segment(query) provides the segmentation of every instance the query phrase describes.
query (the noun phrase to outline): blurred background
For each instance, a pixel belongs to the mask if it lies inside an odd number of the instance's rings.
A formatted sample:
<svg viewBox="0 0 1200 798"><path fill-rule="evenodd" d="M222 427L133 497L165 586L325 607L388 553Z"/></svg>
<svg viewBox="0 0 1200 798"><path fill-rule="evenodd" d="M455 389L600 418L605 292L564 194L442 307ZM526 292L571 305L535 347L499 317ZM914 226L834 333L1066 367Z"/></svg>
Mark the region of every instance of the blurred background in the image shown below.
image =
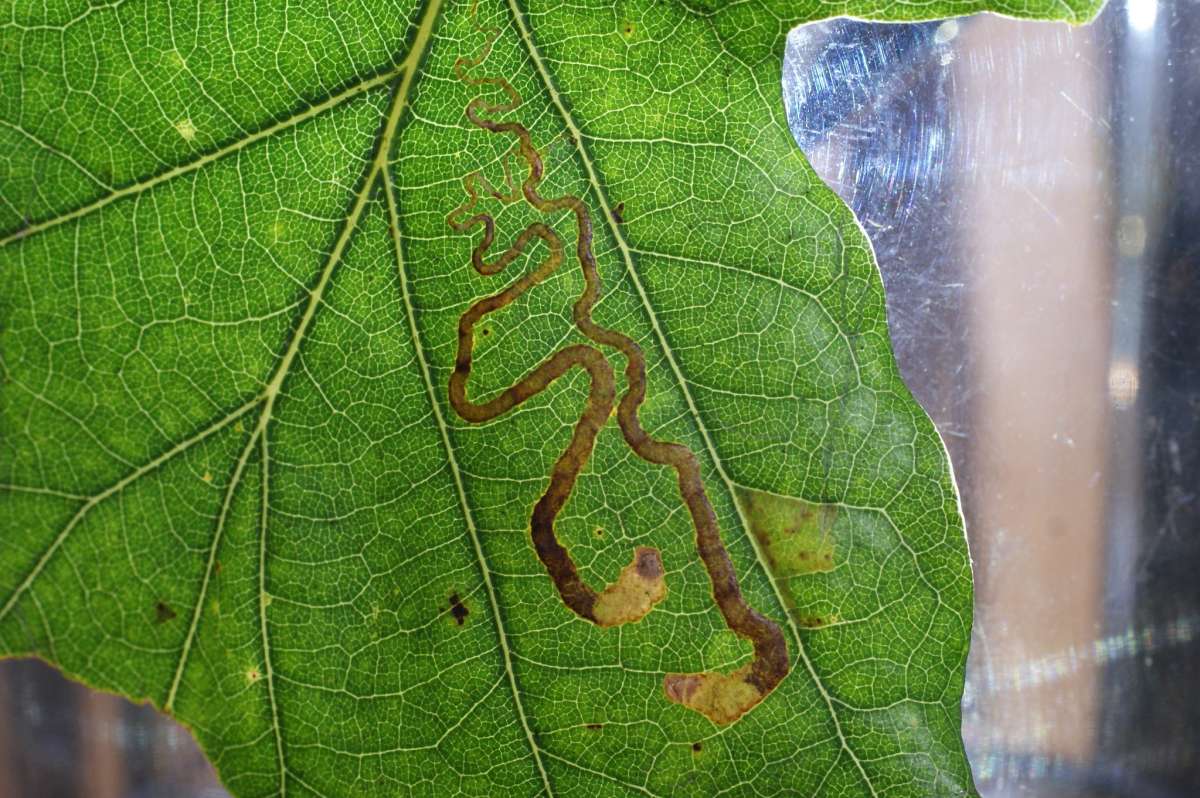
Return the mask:
<svg viewBox="0 0 1200 798"><path fill-rule="evenodd" d="M964 732L978 786L987 798L1014 796L1184 798L1200 795L1200 237L1200 0L1112 2L1095 24L1082 28L982 17L915 25L882 25L840 20L793 31L785 60L783 96L793 134L819 172L855 210L875 246L887 289L893 340L903 374L947 442L961 491L976 572L976 619L964 707ZM213 798L225 795L186 731L151 710L70 684L41 662L0 662L0 797Z"/></svg>

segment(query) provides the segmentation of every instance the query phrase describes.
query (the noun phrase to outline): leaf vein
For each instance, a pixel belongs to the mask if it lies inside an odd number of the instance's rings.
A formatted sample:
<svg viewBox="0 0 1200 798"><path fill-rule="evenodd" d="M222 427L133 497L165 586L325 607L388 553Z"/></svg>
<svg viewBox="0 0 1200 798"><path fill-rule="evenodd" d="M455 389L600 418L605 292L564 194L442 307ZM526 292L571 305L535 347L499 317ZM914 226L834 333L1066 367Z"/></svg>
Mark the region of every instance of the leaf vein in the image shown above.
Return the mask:
<svg viewBox="0 0 1200 798"><path fill-rule="evenodd" d="M88 498L68 521L38 559L22 581L17 586L0 609L0 623L5 619L24 593L28 591L53 556L69 537L74 529L93 508L185 451L223 429L260 403L261 397L256 397L232 412L167 450L143 465L131 471L110 486Z"/></svg>
<svg viewBox="0 0 1200 798"><path fill-rule="evenodd" d="M172 681L163 704L163 709L169 712L173 710L179 687L188 662L211 580L217 561L217 555L229 517L234 498L253 449L263 431L261 423L250 435L236 463L229 483L226 488L213 537L209 549L204 574L186 634L180 652Z"/></svg>
<svg viewBox="0 0 1200 798"><path fill-rule="evenodd" d="M407 59L401 65L359 82L284 119L268 125L191 160L117 188L93 200L61 214L8 231L0 232L0 248L61 225L87 216L121 199L139 195L150 189L176 178L196 171L210 164L318 116L372 89L383 86L398 77L408 63Z"/></svg>
<svg viewBox="0 0 1200 798"><path fill-rule="evenodd" d="M621 253L627 273L646 312L660 348L677 382L716 471L731 497L735 495L733 482L725 470L706 425L700 413L648 294L634 266L632 250L617 222L592 159L583 144L585 137L565 103L534 40L524 14L516 0L507 0L516 27L548 95L574 139L576 149L593 193L601 208L601 213ZM851 748L843 730L831 695L816 671L814 664L808 656L794 620L789 613L784 613L801 660L821 695L834 725L842 749L846 751L872 796L877 795L874 785L859 758ZM749 524L742 508L734 498L734 505L746 537L753 547L758 564L770 583L780 607L787 606L778 583L764 564L764 556L758 543L749 532Z"/></svg>
<svg viewBox="0 0 1200 798"><path fill-rule="evenodd" d="M383 182L389 214L389 223L392 227L398 277L414 348L434 418L437 424L473 548L485 586L492 616L495 621L504 667L512 694L517 715L528 743L547 796L554 796L548 772L542 760L542 753L528 720L520 695L507 634L497 593L492 581L491 572L484 555L478 530L466 495L464 482L449 435L449 431L434 389L429 365L416 323L415 308L408 289L405 265L400 238L399 210L389 173L385 170Z"/></svg>

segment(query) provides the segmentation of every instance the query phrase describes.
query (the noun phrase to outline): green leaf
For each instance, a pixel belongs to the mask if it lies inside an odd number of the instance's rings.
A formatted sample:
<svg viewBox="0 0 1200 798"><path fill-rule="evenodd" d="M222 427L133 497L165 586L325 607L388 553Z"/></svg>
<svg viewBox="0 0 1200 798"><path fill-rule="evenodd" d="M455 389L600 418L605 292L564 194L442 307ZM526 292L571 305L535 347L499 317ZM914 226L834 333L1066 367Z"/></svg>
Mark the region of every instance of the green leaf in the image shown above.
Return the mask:
<svg viewBox="0 0 1200 798"><path fill-rule="evenodd" d="M1097 10L1094 0L894 2L519 2L329 3L64 3L11 3L0 41L0 655L40 655L87 684L152 702L189 725L235 795L760 794L930 796L974 793L959 734L959 704L971 616L970 565L947 459L933 427L902 385L888 345L882 288L865 235L792 143L778 95L783 38L791 25L835 13L911 20L983 10L1083 21ZM531 231L504 274L477 273L470 259L487 223L497 232L490 260ZM520 294L477 305L525 274Z"/></svg>

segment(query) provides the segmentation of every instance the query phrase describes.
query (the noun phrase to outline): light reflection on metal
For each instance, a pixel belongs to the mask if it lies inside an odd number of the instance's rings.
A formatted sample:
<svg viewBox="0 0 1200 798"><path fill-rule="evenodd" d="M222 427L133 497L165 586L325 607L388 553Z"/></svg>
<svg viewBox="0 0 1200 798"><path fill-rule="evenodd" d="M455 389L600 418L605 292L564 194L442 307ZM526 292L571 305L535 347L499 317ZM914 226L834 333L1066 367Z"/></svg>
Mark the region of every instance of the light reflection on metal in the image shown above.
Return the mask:
<svg viewBox="0 0 1200 798"><path fill-rule="evenodd" d="M1167 183L1165 155L1171 150L1164 138L1169 104L1167 72L1169 46L1164 25L1159 24L1156 0L1125 0L1125 30L1118 29L1113 46L1113 61L1119 66L1112 78L1113 105L1119 112L1114 130L1114 166L1118 223L1114 236L1116 252L1112 292L1114 307L1110 348L1109 387L1112 408L1107 529L1108 547L1105 601L1105 631L1128 629L1138 618L1137 567L1144 543L1141 532L1145 511L1143 459L1129 454L1141 450L1145 420L1138 411L1144 333L1151 320L1144 317L1151 271L1159 256ZM1121 702L1109 702L1101 722L1112 727L1133 727L1136 709ZM1119 690L1121 675L1108 675L1105 690Z"/></svg>
<svg viewBox="0 0 1200 798"><path fill-rule="evenodd" d="M971 693L966 697L967 702L979 700L979 695L1008 691L1021 691L1065 679L1082 668L1102 665L1122 659L1151 656L1164 649L1189 644L1200 637L1200 616L1184 616L1158 626L1140 627L1131 626L1118 633L1065 649L1054 654L995 668L983 679L971 683Z"/></svg>
<svg viewBox="0 0 1200 798"><path fill-rule="evenodd" d="M789 36L785 66L785 105L792 132L816 169L850 205L869 230L872 219L888 216L890 224L903 221L903 210L913 201L912 186L939 183L948 152L943 112L947 111L944 66L940 60L952 52L949 45L958 35L960 22L878 25L839 18L823 24L796 28ZM914 84L928 85L929 69L941 69L937 89L914 92ZM866 28L873 30L869 37L859 35ZM886 209L898 209L900 218Z"/></svg>
<svg viewBox="0 0 1200 798"><path fill-rule="evenodd" d="M1158 0L1127 0L1126 11L1130 28L1137 33L1145 33L1153 30L1157 16L1158 8Z"/></svg>
<svg viewBox="0 0 1200 798"><path fill-rule="evenodd" d="M1108 380L1109 395L1114 407L1119 410L1126 410L1132 408L1137 399L1139 383L1139 370L1136 362L1126 359L1116 359L1110 365Z"/></svg>
<svg viewBox="0 0 1200 798"><path fill-rule="evenodd" d="M963 194L1017 186L1041 211L1050 237L1071 209L1040 199L1065 185L1079 199L1099 197L1107 215L1096 223L1098 242L1067 239L1070 245L1090 244L1111 256L1095 258L1091 287L1110 308L1107 332L1098 339L1095 378L1084 385L1064 378L1050 390L1091 395L1106 407L1109 457L1097 457L1090 485L1107 497L1095 527L1105 531L1086 556L1104 556L1098 626L1077 627L1079 643L1050 653L991 647L985 634L974 640L964 712L969 721L986 704L1008 701L1008 716L1028 712L1027 738L978 723L968 744L975 774L990 795L1060 794L1054 785L1095 780L1110 786L1118 779L1112 759L1062 756L1039 746L1057 719L1054 693L1068 710L1074 674L1148 668L1156 653L1200 642L1199 618L1165 606L1142 606L1135 567L1142 553L1144 414L1154 378L1144 360L1147 297L1160 249L1168 179L1189 180L1188 174L1166 175L1166 157L1181 145L1166 140L1169 104L1188 101L1189 94L1172 98L1170 84L1200 61L1196 56L1167 63L1170 39L1181 18L1200 10L1196 4L1161 5L1155 0L1117 0L1092 27L1049 26L1052 32L992 40L972 35L977 19L899 26L836 20L792 32L784 65L783 92L792 133L817 171L855 211L872 241L883 273L893 342L904 378L945 435L960 477L971 481L978 434L969 408L980 399L963 317L980 284L963 242L980 223ZM1138 749L1138 720L1130 717L1131 685L1102 684L1102 710L1093 722L1112 738L1089 749L1098 755L1115 745ZM1029 66L1048 51L1068 69L1091 76L1101 96L1088 98L1065 88L1038 108L1016 102L1057 77ZM1144 778L1100 794L1163 795L1151 782L1157 766L1138 751L1136 761ZM995 83L980 104L962 102L963 69L979 83ZM1028 590L1069 590L1083 563L1063 561L1061 584L1030 584ZM1052 160L1038 147L1047 130L1068 142L1067 154ZM1014 153L997 145L997 129L1019 130L1022 146ZM1056 306L1044 285L1027 293L1028 303ZM1077 455L1070 428L1058 427L1053 439ZM1165 752L1171 762L1194 762L1193 750ZM1059 619L1007 617L1011 625L1053 623ZM1177 620L1147 627L1137 621L1148 613ZM1082 170L1076 157L1091 147L1093 168ZM1064 281L1054 289L1068 295L1081 287ZM1047 260L1031 267L1052 272L1058 264ZM1178 452L1178 444L1165 433L1167 453ZM1074 329L1068 317L1060 327L1065 337ZM1008 550L1022 531L1008 530ZM1017 239L1030 230L1012 229ZM1050 465L1044 478L1057 478Z"/></svg>

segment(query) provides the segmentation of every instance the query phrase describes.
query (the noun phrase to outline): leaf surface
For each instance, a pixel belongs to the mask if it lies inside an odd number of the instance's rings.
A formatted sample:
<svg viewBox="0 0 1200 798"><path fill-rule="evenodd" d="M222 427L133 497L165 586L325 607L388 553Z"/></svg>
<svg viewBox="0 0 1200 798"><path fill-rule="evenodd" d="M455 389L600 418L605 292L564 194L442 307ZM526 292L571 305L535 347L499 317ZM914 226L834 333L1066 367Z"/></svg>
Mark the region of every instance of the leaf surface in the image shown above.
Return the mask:
<svg viewBox="0 0 1200 798"><path fill-rule="evenodd" d="M1095 2L794 3L463 2L426 3L11 4L0 40L0 655L40 655L79 680L160 706L190 726L235 795L973 795L959 733L959 705L971 614L970 564L946 456L933 427L902 385L888 343L882 288L867 240L848 210L816 177L790 138L778 94L783 39L791 25L835 14L909 20L986 10L1083 22ZM451 401L455 373L463 374L462 320L479 301L552 261L557 236L564 263L473 321L466 399ZM508 86L520 100L484 118L519 123L544 169L536 191L562 202L551 210L528 199L533 156L514 148L520 132L488 130L465 113L472 99L502 104ZM502 253L525 230L550 229L494 275L471 268L485 223L464 224L471 213L487 213ZM557 550L535 550L530 533L556 535L586 591L571 605ZM529 376L567 350L582 359L533 391ZM513 406L472 420L468 406L507 398ZM581 313L591 256L601 288ZM533 508L565 486L549 523ZM759 664L784 654L782 675Z"/></svg>

